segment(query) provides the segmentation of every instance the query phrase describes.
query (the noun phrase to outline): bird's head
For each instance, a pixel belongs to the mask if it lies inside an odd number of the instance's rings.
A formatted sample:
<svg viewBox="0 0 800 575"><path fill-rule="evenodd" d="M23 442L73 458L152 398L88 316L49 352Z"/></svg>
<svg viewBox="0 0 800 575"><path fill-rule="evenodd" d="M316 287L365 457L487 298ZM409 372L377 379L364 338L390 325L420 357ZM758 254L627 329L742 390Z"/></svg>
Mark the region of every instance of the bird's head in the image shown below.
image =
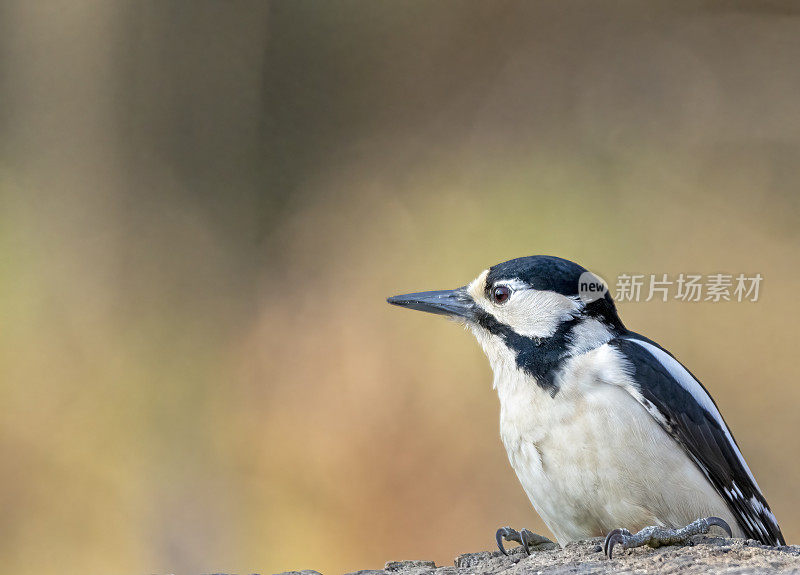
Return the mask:
<svg viewBox="0 0 800 575"><path fill-rule="evenodd" d="M530 374L543 386L555 385L552 381L555 370L566 357L587 351L604 343L625 329L617 314L613 300L599 278L579 265L561 258L540 255L515 259L494 266L484 271L468 285L452 290L422 292L391 297L386 301L395 305L448 316L466 324L479 340L495 371L513 366Z"/></svg>

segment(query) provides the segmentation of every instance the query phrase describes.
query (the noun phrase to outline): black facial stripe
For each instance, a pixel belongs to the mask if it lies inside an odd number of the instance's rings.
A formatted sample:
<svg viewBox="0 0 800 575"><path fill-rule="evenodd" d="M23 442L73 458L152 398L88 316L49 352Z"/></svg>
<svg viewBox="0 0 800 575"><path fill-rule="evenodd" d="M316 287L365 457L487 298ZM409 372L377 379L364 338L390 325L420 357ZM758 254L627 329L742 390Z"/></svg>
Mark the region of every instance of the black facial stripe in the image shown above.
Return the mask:
<svg viewBox="0 0 800 575"><path fill-rule="evenodd" d="M551 396L555 396L559 389L555 381L555 376L560 366L568 357L567 351L570 339L569 335L572 330L580 321L580 317L574 317L560 324L556 331L550 336L546 338L532 338L518 334L509 326L499 321L494 316L482 310L476 313L478 324L489 332L502 338L507 346L515 352L515 361L518 367L536 379L539 385L550 392Z"/></svg>

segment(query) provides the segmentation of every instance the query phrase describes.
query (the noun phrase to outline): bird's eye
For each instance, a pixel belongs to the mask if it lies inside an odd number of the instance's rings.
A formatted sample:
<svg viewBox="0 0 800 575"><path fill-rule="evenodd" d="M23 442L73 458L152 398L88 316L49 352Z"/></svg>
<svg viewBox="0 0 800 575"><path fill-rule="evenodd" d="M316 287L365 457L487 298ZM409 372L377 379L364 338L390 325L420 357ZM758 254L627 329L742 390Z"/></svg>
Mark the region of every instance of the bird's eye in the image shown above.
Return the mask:
<svg viewBox="0 0 800 575"><path fill-rule="evenodd" d="M492 299L496 304L502 304L506 302L509 298L512 292L511 288L504 286L497 286L492 289L491 293Z"/></svg>

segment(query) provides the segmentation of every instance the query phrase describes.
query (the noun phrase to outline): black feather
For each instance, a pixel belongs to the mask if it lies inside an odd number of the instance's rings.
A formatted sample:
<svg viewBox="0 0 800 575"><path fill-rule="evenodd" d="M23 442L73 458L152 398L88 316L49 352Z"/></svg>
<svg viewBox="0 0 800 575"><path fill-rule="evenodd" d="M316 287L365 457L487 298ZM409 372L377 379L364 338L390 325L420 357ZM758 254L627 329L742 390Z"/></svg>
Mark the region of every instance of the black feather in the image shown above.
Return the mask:
<svg viewBox="0 0 800 575"><path fill-rule="evenodd" d="M520 335L509 326L500 322L490 314L480 310L477 314L477 322L489 332L502 338L508 348L515 352L515 362L518 367L534 378L538 385L545 389L553 396L557 395L558 387L555 381L555 376L559 368L567 358L567 345L572 330L580 319L573 318L560 324L555 333L548 337L539 339Z"/></svg>
<svg viewBox="0 0 800 575"><path fill-rule="evenodd" d="M636 339L646 342L668 352L647 338L629 332L624 336L613 340L609 343L623 353L633 368L633 377L646 401L656 408L663 420L659 422L687 453L709 480L715 489L725 501L746 536L769 545L784 545L785 541L778 525L772 516L765 498L742 463L733 444L733 438L714 415L710 413L675 379L661 362L644 348L631 340ZM708 393L701 383L702 392Z"/></svg>

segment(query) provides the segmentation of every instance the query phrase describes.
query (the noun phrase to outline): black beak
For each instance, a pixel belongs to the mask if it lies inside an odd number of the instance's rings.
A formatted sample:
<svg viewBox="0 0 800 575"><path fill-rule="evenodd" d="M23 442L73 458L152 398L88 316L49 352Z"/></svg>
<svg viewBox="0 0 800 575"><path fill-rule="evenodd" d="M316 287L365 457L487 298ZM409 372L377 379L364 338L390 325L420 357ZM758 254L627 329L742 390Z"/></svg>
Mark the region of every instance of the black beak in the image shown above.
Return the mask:
<svg viewBox="0 0 800 575"><path fill-rule="evenodd" d="M394 296L387 299L388 303L399 306L426 312L469 319L475 319L475 305L472 299L468 294L465 286L454 290L431 291Z"/></svg>

